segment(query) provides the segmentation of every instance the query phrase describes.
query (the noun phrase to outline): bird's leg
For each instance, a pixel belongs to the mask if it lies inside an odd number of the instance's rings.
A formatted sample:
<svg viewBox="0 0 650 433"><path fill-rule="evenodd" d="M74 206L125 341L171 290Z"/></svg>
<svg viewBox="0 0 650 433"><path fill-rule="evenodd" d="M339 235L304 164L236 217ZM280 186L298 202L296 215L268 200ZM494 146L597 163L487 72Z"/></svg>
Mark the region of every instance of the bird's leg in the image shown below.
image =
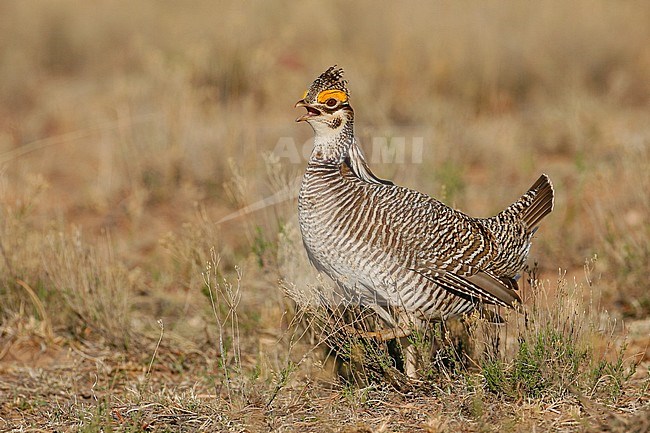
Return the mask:
<svg viewBox="0 0 650 433"><path fill-rule="evenodd" d="M389 313L378 305L372 303L370 307L376 314L376 315L389 327L375 330L360 330L354 326L351 330L350 328L351 333L355 334L363 338L372 339L377 339L381 341L386 341L406 337L411 334L412 327L401 325L403 320L399 319L395 320Z"/></svg>
<svg viewBox="0 0 650 433"><path fill-rule="evenodd" d="M367 339L377 339L381 341L385 341L399 339L399 343L402 347L404 372L410 379L418 379L417 370L417 365L418 353L417 348L408 338L412 333L412 328L405 328L401 327L382 329L375 331L363 331L347 326L345 328L348 333Z"/></svg>
<svg viewBox="0 0 650 433"><path fill-rule="evenodd" d="M409 341L407 337L400 338L400 343L402 346L403 354L404 372L409 378L413 379L417 379L417 350L415 346Z"/></svg>
<svg viewBox="0 0 650 433"><path fill-rule="evenodd" d="M420 341L419 333L424 329L424 322L421 320L413 316L408 314L405 311L399 316L398 320L400 329L408 329L408 333L399 339L402 348L403 358L404 372L410 379L418 379L418 359L420 355L421 345L418 345L417 341Z"/></svg>

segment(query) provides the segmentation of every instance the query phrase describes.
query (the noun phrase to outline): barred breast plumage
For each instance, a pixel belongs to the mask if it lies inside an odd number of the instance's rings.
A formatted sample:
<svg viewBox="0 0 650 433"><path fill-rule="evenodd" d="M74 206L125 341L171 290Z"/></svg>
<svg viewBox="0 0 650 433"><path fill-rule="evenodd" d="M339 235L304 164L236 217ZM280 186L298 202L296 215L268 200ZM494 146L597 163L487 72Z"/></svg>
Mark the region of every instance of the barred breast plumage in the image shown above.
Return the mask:
<svg viewBox="0 0 650 433"><path fill-rule="evenodd" d="M332 67L319 77L296 105L306 107L307 113L297 120L307 120L315 131L314 149L304 175L299 197L299 219L304 245L310 259L319 271L326 273L344 289L349 301L380 307L385 311L398 308L425 319L438 318L443 319L466 313L482 303L511 306L518 302L516 276L524 268L532 237L542 219L553 209L553 188L547 176L543 175L517 202L492 218L473 218L426 195L377 178L370 170L353 134L354 113L350 105L346 82L341 80L342 70Z"/></svg>

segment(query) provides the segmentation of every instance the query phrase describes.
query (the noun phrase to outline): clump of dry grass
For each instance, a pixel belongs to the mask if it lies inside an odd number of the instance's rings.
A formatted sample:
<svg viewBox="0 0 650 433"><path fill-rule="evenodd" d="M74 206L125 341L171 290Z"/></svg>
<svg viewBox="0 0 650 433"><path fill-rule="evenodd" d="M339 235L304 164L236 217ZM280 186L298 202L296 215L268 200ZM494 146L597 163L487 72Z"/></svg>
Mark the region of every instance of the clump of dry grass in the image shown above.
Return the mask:
<svg viewBox="0 0 650 433"><path fill-rule="evenodd" d="M510 323L497 334L486 329L484 324L479 325L488 336L486 350L480 356L478 360L487 390L511 398L562 398L568 395L586 396L592 399L606 401L615 401L623 394L629 380L635 372L639 357L628 359L624 339L618 335L617 324L600 306L597 283L593 281L593 262L589 260L585 267L585 282L568 281L565 273L560 274L555 284L533 279L523 317L510 315ZM585 297L585 285L588 289Z"/></svg>
<svg viewBox="0 0 650 433"><path fill-rule="evenodd" d="M131 295L141 283L137 269L130 271L113 256L111 239L107 236L101 246L89 245L83 241L80 230L68 234L51 227L38 227L40 222L33 212L47 188L42 179L36 179L24 192L22 197L11 198L4 195L1 205L2 221L0 228L0 253L3 263L0 290L3 301L0 313L5 317L14 315L19 311L29 311L50 329L65 328L79 339L87 338L91 333L104 338L107 343L128 348L131 336L130 303Z"/></svg>
<svg viewBox="0 0 650 433"><path fill-rule="evenodd" d="M47 189L47 184L43 178L39 176L32 177L25 185L21 195L11 196L6 184L7 179L5 173L0 173L0 196L2 200L0 204L0 261L2 268L0 275L0 294L3 299L1 314L5 314L10 310L16 310L22 302L27 301L28 305L38 306L30 302L31 288L25 292L20 287L19 280L30 286L35 287L43 277L40 267L40 259L36 253L39 239L38 230L38 222L33 219L32 211Z"/></svg>
<svg viewBox="0 0 650 433"><path fill-rule="evenodd" d="M64 308L73 314L62 321L74 335L81 339L92 333L102 336L111 344L128 349L132 339L131 304L132 294L140 289L142 283L140 274L137 269L130 271L121 263L115 260L110 238L104 239L103 245L86 245L79 231L70 235L59 233L51 233L44 240L42 251L42 262L47 278L44 288L62 298Z"/></svg>

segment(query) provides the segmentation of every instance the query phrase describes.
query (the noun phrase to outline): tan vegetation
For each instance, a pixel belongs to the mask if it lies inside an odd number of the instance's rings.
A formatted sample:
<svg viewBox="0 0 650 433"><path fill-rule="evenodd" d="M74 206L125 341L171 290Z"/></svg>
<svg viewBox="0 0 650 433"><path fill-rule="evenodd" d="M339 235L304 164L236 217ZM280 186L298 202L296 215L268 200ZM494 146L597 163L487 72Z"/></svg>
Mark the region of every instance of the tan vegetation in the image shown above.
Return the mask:
<svg viewBox="0 0 650 433"><path fill-rule="evenodd" d="M646 2L541 1L376 3L372 2L45 2L7 1L0 3L0 431L477 431L649 431L650 407L650 221L650 5ZM557 191L556 210L544 222L532 249L531 282L524 285L525 314L508 314L508 324L495 327L476 317L435 329L414 342L430 352L424 381L410 384L394 369L385 347L362 342L327 325L338 317L314 306L309 297L319 285L330 284L307 265L295 221L295 200L287 200L227 219L233 212L274 194L289 196L306 162L272 154L282 139L300 149L312 135L308 127L294 124L293 105L316 74L335 63L346 68L361 144L370 153L374 138L423 142L422 163L375 163L377 174L436 196L472 215L491 215L516 199L542 171L550 175ZM336 341L340 359L325 351L325 341ZM302 296L296 305L286 293Z"/></svg>

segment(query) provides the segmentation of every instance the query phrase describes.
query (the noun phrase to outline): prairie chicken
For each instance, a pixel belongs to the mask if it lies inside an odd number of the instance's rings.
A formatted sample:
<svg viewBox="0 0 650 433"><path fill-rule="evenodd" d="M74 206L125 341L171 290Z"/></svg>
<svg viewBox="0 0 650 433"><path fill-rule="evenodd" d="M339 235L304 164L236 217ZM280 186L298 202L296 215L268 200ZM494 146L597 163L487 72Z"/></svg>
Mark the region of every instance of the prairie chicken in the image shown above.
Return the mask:
<svg viewBox="0 0 650 433"><path fill-rule="evenodd" d="M405 312L412 318L423 320L442 320L467 313L484 304L512 307L520 300L516 279L525 266L533 235L544 217L553 210L554 194L552 185L547 175L542 175L520 199L492 218L474 218L449 207L432 197L379 178L372 173L353 134L354 115L342 69L330 67L314 81L296 106L306 108L307 112L295 121L308 121L315 133L314 146L302 183L299 195L299 222L305 248L312 264L339 284L349 301L374 308L387 323L395 325L395 311Z"/></svg>

